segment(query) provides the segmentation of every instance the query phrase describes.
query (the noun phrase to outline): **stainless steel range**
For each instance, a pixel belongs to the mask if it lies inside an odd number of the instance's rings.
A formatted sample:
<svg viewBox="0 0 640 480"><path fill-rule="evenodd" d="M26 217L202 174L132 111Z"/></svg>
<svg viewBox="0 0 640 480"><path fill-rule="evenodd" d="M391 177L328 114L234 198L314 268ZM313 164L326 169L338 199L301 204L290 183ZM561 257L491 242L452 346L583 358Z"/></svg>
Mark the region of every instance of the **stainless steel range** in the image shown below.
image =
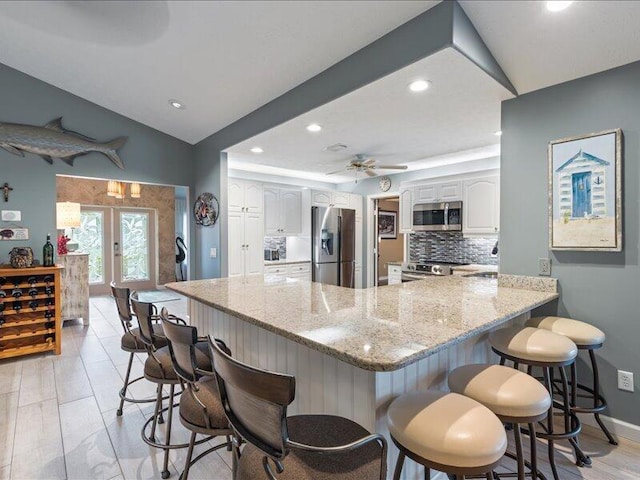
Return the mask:
<svg viewBox="0 0 640 480"><path fill-rule="evenodd" d="M466 265L469 263L439 262L436 261L432 262L422 263L408 262L402 264L402 282L406 282L423 279L427 276L435 275L436 276L442 276L451 275L456 266Z"/></svg>

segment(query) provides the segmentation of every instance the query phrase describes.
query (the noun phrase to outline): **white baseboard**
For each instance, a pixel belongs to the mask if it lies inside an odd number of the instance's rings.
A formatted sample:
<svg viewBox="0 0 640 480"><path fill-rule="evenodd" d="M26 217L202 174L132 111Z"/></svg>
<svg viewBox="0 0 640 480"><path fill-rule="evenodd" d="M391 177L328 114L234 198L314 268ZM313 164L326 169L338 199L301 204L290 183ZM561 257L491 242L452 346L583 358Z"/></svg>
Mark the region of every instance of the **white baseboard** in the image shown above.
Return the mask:
<svg viewBox="0 0 640 480"><path fill-rule="evenodd" d="M621 437L640 444L640 426L617 419L603 415L599 415L605 425L615 437ZM589 430L594 429L601 433L600 428L596 421L594 416L590 414L578 415L582 423Z"/></svg>

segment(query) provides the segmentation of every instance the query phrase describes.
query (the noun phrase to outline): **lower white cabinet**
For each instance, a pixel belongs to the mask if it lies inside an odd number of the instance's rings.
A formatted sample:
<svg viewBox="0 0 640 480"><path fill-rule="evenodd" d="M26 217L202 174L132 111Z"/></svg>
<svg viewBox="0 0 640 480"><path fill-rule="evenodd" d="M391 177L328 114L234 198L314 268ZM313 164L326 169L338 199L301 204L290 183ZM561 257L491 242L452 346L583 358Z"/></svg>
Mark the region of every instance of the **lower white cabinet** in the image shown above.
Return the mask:
<svg viewBox="0 0 640 480"><path fill-rule="evenodd" d="M295 264L273 265L264 266L264 275L274 275L283 277L307 279L311 280L311 263L297 263Z"/></svg>
<svg viewBox="0 0 640 480"><path fill-rule="evenodd" d="M402 283L402 267L399 265L388 265L388 285L398 284Z"/></svg>
<svg viewBox="0 0 640 480"><path fill-rule="evenodd" d="M264 238L264 221L262 213L240 212L228 212L228 277L262 274L264 265L263 236Z"/></svg>
<svg viewBox="0 0 640 480"><path fill-rule="evenodd" d="M354 284L355 282L354 288L359 289L363 288L363 278L362 267L358 264L356 264L354 271L355 280Z"/></svg>

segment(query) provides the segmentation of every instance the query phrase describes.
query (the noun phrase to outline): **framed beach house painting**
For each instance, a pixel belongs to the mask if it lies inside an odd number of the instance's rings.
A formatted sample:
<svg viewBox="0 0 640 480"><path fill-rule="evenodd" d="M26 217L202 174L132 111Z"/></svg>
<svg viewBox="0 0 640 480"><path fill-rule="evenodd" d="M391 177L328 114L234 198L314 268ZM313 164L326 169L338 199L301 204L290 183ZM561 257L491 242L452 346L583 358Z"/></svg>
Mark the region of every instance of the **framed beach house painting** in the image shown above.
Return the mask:
<svg viewBox="0 0 640 480"><path fill-rule="evenodd" d="M549 176L549 235L550 249L555 250L609 251L622 251L622 179L621 175L622 151L622 130L616 129L580 136L551 141L548 148Z"/></svg>

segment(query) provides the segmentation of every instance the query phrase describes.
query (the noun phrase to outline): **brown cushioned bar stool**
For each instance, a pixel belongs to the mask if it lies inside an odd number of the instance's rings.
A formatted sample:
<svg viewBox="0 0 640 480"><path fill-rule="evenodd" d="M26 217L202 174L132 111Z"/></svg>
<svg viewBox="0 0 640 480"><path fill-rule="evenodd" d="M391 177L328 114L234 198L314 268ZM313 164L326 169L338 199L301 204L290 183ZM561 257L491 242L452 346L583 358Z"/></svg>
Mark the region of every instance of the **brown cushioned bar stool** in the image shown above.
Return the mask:
<svg viewBox="0 0 640 480"><path fill-rule="evenodd" d="M124 333L121 339L121 349L130 354L123 387L119 393L121 399L119 407L116 413L118 417L122 415L125 400L132 403L146 403L155 402L156 398L146 399L136 399L126 396L129 385L144 379L144 375L130 381L130 376L135 353L146 353L146 348L140 337L140 328L132 328L134 315L131 311L130 304L130 289L121 287L117 287L115 282L111 282L110 287L111 287L112 295L116 303L118 315L122 325ZM159 323L152 327L160 335L162 335L162 327ZM167 344L161 336L158 336L158 345L163 346Z"/></svg>
<svg viewBox="0 0 640 480"><path fill-rule="evenodd" d="M247 443L241 450L234 448L237 474L235 480L386 480L386 441L381 435L372 435L360 425L346 418L330 415L299 415L287 417L287 407L295 400L295 380L293 376L271 372L252 367L233 359L215 342L210 339L216 377L225 413L234 431L234 443L237 448L241 440Z"/></svg>
<svg viewBox="0 0 640 480"><path fill-rule="evenodd" d="M501 478L515 475L520 480L524 480L527 475L525 464L529 469L531 478L546 478L537 470L535 423L545 419L551 404L551 398L549 392L534 378L522 372L505 366L485 364L464 365L449 373L448 384L451 391L472 398L485 406L495 414L502 422L513 425L516 455L507 451L506 455L516 460L518 465L517 474L500 474ZM524 462L520 424L527 424L531 448L531 462Z"/></svg>
<svg viewBox="0 0 640 480"><path fill-rule="evenodd" d="M585 322L563 317L547 316L531 318L526 325L532 327L545 329L570 338L577 346L578 350L588 350L592 369L593 388L577 383L577 367L575 361L571 366L571 403L574 412L593 414L596 420L611 445L617 445L617 442L601 420L600 415L607 407L606 399L600 394L599 374L596 357L594 351L602 347L606 337L603 331ZM590 407L577 405L577 396L589 398L594 404ZM578 396L578 390L586 393Z"/></svg>
<svg viewBox="0 0 640 480"><path fill-rule="evenodd" d="M549 461L555 480L559 480L555 458L554 441L568 440L573 447L578 465L582 465L591 461L580 449L576 438L582 429L579 420L571 408L569 397L569 387L565 367L570 365L574 362L577 355L577 346L568 338L549 331L530 327L510 327L494 331L489 336L489 342L493 351L501 357L501 365L507 360L514 362L514 367L518 368L521 364L530 367L541 367L543 374L544 386L553 397L552 374L552 369L556 367L560 371L562 402L552 401L547 417L546 428L536 436L547 440ZM553 415L554 407L560 410L564 420L564 428L559 432L554 430Z"/></svg>
<svg viewBox="0 0 640 480"><path fill-rule="evenodd" d="M181 380L175 371L165 336L160 337L153 325L152 318L156 310L153 304L139 301L137 293L132 291L130 298L132 309L138 320L140 331L139 337L144 344L148 355L144 367L144 378L158 386L154 415L144 423L141 433L143 441L149 445L164 450L163 468L161 475L164 480L171 475L168 469L169 455L170 450L189 447L189 443L181 444L171 444L171 431L174 405L174 400L176 395L175 386L181 384ZM207 342L198 342L195 351L194 360L198 366L204 370L212 370ZM156 427L161 421L163 412L167 412L167 421L165 425L165 443L156 442ZM169 385L168 405L163 409L163 398L162 394L164 385ZM209 440L209 437L195 443L199 444ZM152 425L149 434L147 434L148 425ZM173 316L174 321L184 322Z"/></svg>
<svg viewBox="0 0 640 480"><path fill-rule="evenodd" d="M402 395L394 400L389 407L387 414L390 436L400 451L393 478L399 480L406 456L425 467L425 479L429 479L431 468L450 474L455 474L457 479L463 479L468 475L486 475L487 479L494 479L492 471L500 462L506 450L507 444L507 437L502 423L489 409L472 399L459 394L436 391L418 391Z"/></svg>
<svg viewBox="0 0 640 480"><path fill-rule="evenodd" d="M187 387L181 396L179 408L180 420L183 426L191 432L191 436L183 472L180 480L188 480L190 466L208 454L224 447L231 449L230 437L232 433L223 409L213 371L200 368L195 361L197 345L199 340L196 328L192 326L178 324L170 318L167 309L163 307L161 314L163 327L168 343L169 351L175 372ZM210 438L226 435L227 441L209 448L192 460L193 452L197 434L202 434ZM215 340L221 349L231 356L230 351L222 340Z"/></svg>

